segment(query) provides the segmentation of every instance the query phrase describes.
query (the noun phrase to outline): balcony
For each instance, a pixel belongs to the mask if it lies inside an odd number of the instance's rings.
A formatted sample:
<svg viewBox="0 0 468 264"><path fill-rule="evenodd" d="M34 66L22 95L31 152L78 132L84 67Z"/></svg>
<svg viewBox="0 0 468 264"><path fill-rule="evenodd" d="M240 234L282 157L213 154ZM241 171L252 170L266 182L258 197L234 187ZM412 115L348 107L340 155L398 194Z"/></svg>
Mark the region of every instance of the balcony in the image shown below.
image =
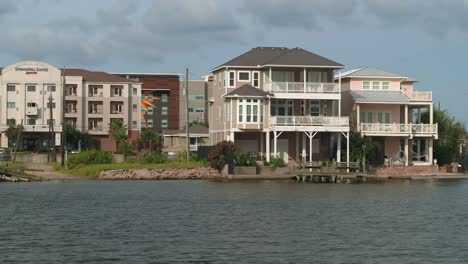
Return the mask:
<svg viewBox="0 0 468 264"><path fill-rule="evenodd" d="M340 99L340 93L339 84L333 83L307 82L266 82L263 86L265 91L273 93L277 98L294 99L321 99L336 100Z"/></svg>
<svg viewBox="0 0 468 264"><path fill-rule="evenodd" d="M389 124L375 123L360 123L360 130L362 134L370 136L411 136L409 137L418 136L433 136L437 138L438 132L438 124L407 124L393 123Z"/></svg>
<svg viewBox="0 0 468 264"><path fill-rule="evenodd" d="M285 131L307 131L311 130L323 132L345 132L349 131L349 117L323 116L271 116L270 119L270 123L271 129Z"/></svg>
<svg viewBox="0 0 468 264"><path fill-rule="evenodd" d="M415 91L411 94L406 94L406 96L411 100L409 101L420 102L432 102L432 91L426 92L419 92Z"/></svg>
<svg viewBox="0 0 468 264"><path fill-rule="evenodd" d="M31 116L37 116L38 114L38 110L37 106L27 106L26 111L26 115Z"/></svg>

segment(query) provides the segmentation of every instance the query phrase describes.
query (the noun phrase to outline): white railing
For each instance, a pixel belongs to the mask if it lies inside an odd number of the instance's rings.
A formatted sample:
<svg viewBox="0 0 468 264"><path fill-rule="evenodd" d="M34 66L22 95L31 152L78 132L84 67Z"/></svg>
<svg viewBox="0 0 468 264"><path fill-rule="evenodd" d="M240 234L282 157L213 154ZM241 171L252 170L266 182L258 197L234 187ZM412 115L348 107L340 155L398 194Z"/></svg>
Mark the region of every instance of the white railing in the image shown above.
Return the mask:
<svg viewBox="0 0 468 264"><path fill-rule="evenodd" d="M419 92L415 91L411 94L409 94L409 99L413 101L417 101L432 102L432 91L426 92Z"/></svg>
<svg viewBox="0 0 468 264"><path fill-rule="evenodd" d="M360 123L360 131L365 134L405 134L428 135L432 135L437 134L438 128L437 124L408 124L392 123L388 124L380 123Z"/></svg>
<svg viewBox="0 0 468 264"><path fill-rule="evenodd" d="M266 82L263 87L265 91L280 93L339 93L339 85L335 83L304 82Z"/></svg>
<svg viewBox="0 0 468 264"><path fill-rule="evenodd" d="M349 126L349 117L339 117L317 116L271 116L270 119L270 124L273 126L325 126L336 127Z"/></svg>

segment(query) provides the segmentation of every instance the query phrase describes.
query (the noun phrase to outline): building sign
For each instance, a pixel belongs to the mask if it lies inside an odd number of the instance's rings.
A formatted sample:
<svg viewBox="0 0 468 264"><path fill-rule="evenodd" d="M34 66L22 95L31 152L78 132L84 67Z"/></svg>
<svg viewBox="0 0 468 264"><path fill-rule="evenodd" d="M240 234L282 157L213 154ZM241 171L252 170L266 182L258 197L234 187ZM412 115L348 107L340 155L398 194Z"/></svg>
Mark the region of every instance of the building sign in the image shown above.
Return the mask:
<svg viewBox="0 0 468 264"><path fill-rule="evenodd" d="M25 72L27 74L37 74L37 72L48 72L48 68L40 67L15 67L15 71Z"/></svg>

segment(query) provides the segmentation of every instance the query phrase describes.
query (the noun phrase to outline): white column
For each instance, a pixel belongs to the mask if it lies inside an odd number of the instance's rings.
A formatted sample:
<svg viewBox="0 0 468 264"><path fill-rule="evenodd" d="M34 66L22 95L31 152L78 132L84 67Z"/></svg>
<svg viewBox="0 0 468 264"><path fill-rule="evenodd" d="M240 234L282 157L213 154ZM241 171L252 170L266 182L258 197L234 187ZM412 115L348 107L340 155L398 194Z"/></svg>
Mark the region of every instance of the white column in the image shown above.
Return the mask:
<svg viewBox="0 0 468 264"><path fill-rule="evenodd" d="M420 159L421 155L421 139L412 139L417 141L417 151L416 153L418 157L418 161Z"/></svg>
<svg viewBox="0 0 468 264"><path fill-rule="evenodd" d="M296 144L296 149L295 153L296 157L296 162L298 162L300 160L299 155L299 132L294 133L296 134L296 142L295 146Z"/></svg>
<svg viewBox="0 0 468 264"><path fill-rule="evenodd" d="M339 93L340 95L338 103L339 103L338 106L338 116L341 117L341 71L339 71Z"/></svg>
<svg viewBox="0 0 468 264"><path fill-rule="evenodd" d="M274 152L273 150L274 156L274 158L277 158L276 154L277 156L277 131L274 131L274 137L273 141L274 140L273 142L274 146L273 145Z"/></svg>
<svg viewBox="0 0 468 264"><path fill-rule="evenodd" d="M404 150L405 154L405 166L408 166L409 164L409 159L408 154L409 156L409 151L408 138L405 138L405 146Z"/></svg>
<svg viewBox="0 0 468 264"><path fill-rule="evenodd" d="M429 162L431 162L431 165L434 164L433 155L433 140L434 140L433 138L429 138L428 154L429 156Z"/></svg>
<svg viewBox="0 0 468 264"><path fill-rule="evenodd" d="M306 161L306 135L303 131L302 136L302 160L305 161Z"/></svg>
<svg viewBox="0 0 468 264"><path fill-rule="evenodd" d="M310 137L309 148L310 153L309 158L309 162L312 162L313 158L312 160L313 154L313 139L314 138ZM312 135L312 132L311 133Z"/></svg>
<svg viewBox="0 0 468 264"><path fill-rule="evenodd" d="M336 152L337 157L337 159L336 157L337 162L341 162L341 133L340 131L337 135L337 154Z"/></svg>
<svg viewBox="0 0 468 264"><path fill-rule="evenodd" d="M307 75L306 72L306 68L304 68L303 79L304 94L306 91L306 79Z"/></svg>
<svg viewBox="0 0 468 264"><path fill-rule="evenodd" d="M266 161L268 161L269 162L271 158L270 155L271 155L270 146L270 133L268 130L266 133Z"/></svg>
<svg viewBox="0 0 468 264"><path fill-rule="evenodd" d="M408 124L408 105L405 105L405 115L404 116L405 120L405 124Z"/></svg>
<svg viewBox="0 0 468 264"><path fill-rule="evenodd" d="M234 133L236 132L231 131L230 134L230 142L231 140L234 144L235 140L234 141L235 137Z"/></svg>
<svg viewBox="0 0 468 264"><path fill-rule="evenodd" d="M260 152L263 152L263 154L265 150L264 147L264 133L260 133Z"/></svg>
<svg viewBox="0 0 468 264"><path fill-rule="evenodd" d="M272 91L272 69L273 68L269 67L269 77L270 87L270 91Z"/></svg>
<svg viewBox="0 0 468 264"><path fill-rule="evenodd" d="M350 140L349 136L350 138L350 134L351 133L347 132L347 164L349 167L350 152L349 154L350 148Z"/></svg>
<svg viewBox="0 0 468 264"><path fill-rule="evenodd" d="M356 109L357 107L357 118L356 116L357 124L357 130L359 133L360 129L360 121L361 123L360 118L360 104L357 104Z"/></svg>
<svg viewBox="0 0 468 264"><path fill-rule="evenodd" d="M432 124L433 124L433 103L430 103L429 110L429 115L430 119L429 123Z"/></svg>

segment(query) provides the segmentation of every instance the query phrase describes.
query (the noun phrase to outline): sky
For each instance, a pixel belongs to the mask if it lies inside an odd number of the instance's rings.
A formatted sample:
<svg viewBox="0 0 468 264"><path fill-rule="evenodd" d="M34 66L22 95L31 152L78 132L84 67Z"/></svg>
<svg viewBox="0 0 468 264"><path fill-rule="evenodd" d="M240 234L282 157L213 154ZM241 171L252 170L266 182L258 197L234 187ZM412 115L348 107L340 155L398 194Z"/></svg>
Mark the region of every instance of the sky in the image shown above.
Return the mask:
<svg viewBox="0 0 468 264"><path fill-rule="evenodd" d="M300 47L351 67L372 66L418 79L417 89L424 91L433 91L435 105L440 105L456 118L468 124L468 83L463 81L468 71L468 0L286 0L238 0L234 1L212 0L79 0L0 0L0 21L3 33L0 42L0 67L24 60L40 60L58 67L81 68L111 72L140 72L183 73L189 67L191 79L199 79L215 67L257 46Z"/></svg>

